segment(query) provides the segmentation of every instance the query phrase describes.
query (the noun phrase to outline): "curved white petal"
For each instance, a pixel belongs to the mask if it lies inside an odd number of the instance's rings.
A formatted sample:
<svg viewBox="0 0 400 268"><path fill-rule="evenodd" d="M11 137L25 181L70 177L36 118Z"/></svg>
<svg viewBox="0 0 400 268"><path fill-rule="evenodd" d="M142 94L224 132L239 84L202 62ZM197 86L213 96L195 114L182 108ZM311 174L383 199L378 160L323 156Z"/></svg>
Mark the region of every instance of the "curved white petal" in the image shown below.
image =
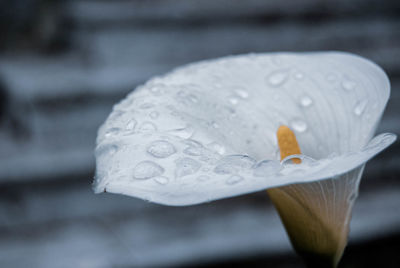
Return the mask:
<svg viewBox="0 0 400 268"><path fill-rule="evenodd" d="M390 87L387 76L377 65L360 57L344 53L331 52L327 53L281 53L237 56L196 63L176 70L162 77L156 77L138 88L116 106L108 119L99 130L96 153L97 170L94 189L98 192L106 191L134 196L160 203L172 205L189 205L288 184L321 180L341 175L362 165L369 159L391 144L396 139L394 134L383 134L371 140L389 97ZM278 162L277 145L275 135L277 128L282 124L290 126L295 132L303 154L318 161L306 160L301 165L289 165Z"/></svg>

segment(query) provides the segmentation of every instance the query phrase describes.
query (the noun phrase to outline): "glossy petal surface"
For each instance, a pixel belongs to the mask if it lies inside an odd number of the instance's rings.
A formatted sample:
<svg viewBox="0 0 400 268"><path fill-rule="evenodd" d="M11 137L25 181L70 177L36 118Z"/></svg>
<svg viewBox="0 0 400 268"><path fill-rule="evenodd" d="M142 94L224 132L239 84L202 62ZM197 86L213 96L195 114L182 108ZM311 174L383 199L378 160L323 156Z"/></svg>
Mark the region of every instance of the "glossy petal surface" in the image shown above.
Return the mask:
<svg viewBox="0 0 400 268"><path fill-rule="evenodd" d="M178 69L164 76L154 78L136 89L116 106L110 116L99 130L96 151L96 177L94 188L96 192L104 191L129 195L168 205L190 205L289 184L317 181L343 176L358 167L391 144L397 138L392 134L383 134L372 138L389 96L390 88L387 76L378 66L367 60L347 53L329 52L325 53L282 53L235 56L192 64ZM304 155L302 165L292 165L287 161L280 162L275 133L280 125L288 125L294 130Z"/></svg>

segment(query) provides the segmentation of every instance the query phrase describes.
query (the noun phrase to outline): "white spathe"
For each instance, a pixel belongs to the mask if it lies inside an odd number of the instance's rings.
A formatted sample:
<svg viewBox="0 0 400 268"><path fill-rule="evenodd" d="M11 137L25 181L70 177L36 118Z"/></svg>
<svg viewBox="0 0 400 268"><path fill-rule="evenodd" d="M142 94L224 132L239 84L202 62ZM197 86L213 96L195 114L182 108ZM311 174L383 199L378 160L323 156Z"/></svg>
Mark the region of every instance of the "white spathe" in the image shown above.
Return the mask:
<svg viewBox="0 0 400 268"><path fill-rule="evenodd" d="M343 187L342 178L346 178L347 192L356 194L360 175L365 162L394 142L396 135L387 133L373 137L389 97L390 83L384 71L378 66L370 61L355 55L339 52L319 52L315 53L270 53L233 56L191 64L177 69L163 76L156 77L136 89L117 105L99 130L97 139L95 192L110 192L128 195L167 205L190 205L295 183L302 183L331 179L334 191L336 182ZM289 161L279 161L279 153L276 138L276 131L280 125L287 125L295 131L303 156L302 164L292 166Z"/></svg>

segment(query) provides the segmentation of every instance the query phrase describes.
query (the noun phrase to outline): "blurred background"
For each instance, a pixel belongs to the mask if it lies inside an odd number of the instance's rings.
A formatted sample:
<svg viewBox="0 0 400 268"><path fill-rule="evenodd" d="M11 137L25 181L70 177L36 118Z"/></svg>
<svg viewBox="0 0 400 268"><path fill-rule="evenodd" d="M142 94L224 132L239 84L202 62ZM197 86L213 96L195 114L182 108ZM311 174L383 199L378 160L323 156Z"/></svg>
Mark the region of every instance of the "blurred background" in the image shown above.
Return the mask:
<svg viewBox="0 0 400 268"><path fill-rule="evenodd" d="M1 0L0 5L0 267L253 267L304 267L300 259L294 254L278 217L264 192L184 208L166 207L127 197L109 194L96 195L90 190L95 167L93 153L97 129L111 111L112 105L153 75L163 73L174 67L197 60L250 52L336 50L353 52L373 60L385 69L392 81L392 96L378 131L400 133L400 0L338 0L334 1L310 0L246 0L112 0ZM400 145L399 141L368 163L364 174L352 221L349 244L340 267L400 267Z"/></svg>

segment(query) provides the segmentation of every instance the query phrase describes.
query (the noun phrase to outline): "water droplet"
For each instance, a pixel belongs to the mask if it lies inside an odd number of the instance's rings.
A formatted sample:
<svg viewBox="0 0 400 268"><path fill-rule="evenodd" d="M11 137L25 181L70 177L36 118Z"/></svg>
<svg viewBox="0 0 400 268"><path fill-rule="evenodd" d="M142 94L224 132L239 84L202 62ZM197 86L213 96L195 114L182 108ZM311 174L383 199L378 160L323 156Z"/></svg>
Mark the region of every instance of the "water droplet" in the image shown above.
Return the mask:
<svg viewBox="0 0 400 268"><path fill-rule="evenodd" d="M150 113L149 116L153 119L157 119L159 115L160 114L156 111L154 111Z"/></svg>
<svg viewBox="0 0 400 268"><path fill-rule="evenodd" d="M215 152L221 155L223 155L224 154L226 150L225 147L216 142L211 142L213 143L210 143L206 146L208 147Z"/></svg>
<svg viewBox="0 0 400 268"><path fill-rule="evenodd" d="M301 72L299 71L294 74L295 79L300 80L302 80L304 78L304 74Z"/></svg>
<svg viewBox="0 0 400 268"><path fill-rule="evenodd" d="M224 163L216 166L213 171L217 174L229 174L237 172L237 168L228 163Z"/></svg>
<svg viewBox="0 0 400 268"><path fill-rule="evenodd" d="M356 87L356 83L353 81L349 80L345 79L347 80L342 81L341 86L342 84L342 87L346 90L352 90Z"/></svg>
<svg viewBox="0 0 400 268"><path fill-rule="evenodd" d="M131 119L131 121L130 119L126 125L126 130L132 131L132 129L133 131L135 127L137 123L138 122L134 119Z"/></svg>
<svg viewBox="0 0 400 268"><path fill-rule="evenodd" d="M210 180L210 177L205 175L199 175L201 176L197 177L197 180L202 182Z"/></svg>
<svg viewBox="0 0 400 268"><path fill-rule="evenodd" d="M210 124L214 127L212 128L218 129L219 127L219 125L214 121Z"/></svg>
<svg viewBox="0 0 400 268"><path fill-rule="evenodd" d="M108 129L105 133L105 137L108 138L112 136L115 136L119 134L121 129L119 128L112 128Z"/></svg>
<svg viewBox="0 0 400 268"><path fill-rule="evenodd" d="M194 147L201 148L204 146L201 143L195 140L191 139L186 139L188 140L183 140L182 143L189 146Z"/></svg>
<svg viewBox="0 0 400 268"><path fill-rule="evenodd" d="M293 129L298 132L302 132L306 131L308 126L307 126L306 122L300 119L295 119L293 120L292 120L290 124Z"/></svg>
<svg viewBox="0 0 400 268"><path fill-rule="evenodd" d="M169 183L169 178L162 176L157 177L153 178L154 181L161 185L165 185Z"/></svg>
<svg viewBox="0 0 400 268"><path fill-rule="evenodd" d="M300 101L301 105L304 107L308 107L312 105L313 101L309 96L303 96Z"/></svg>
<svg viewBox="0 0 400 268"><path fill-rule="evenodd" d="M188 155L195 156L199 156L203 154L203 149L201 148L193 147L189 147L185 149L184 149L183 153L184 153Z"/></svg>
<svg viewBox="0 0 400 268"><path fill-rule="evenodd" d="M267 79L269 84L274 87L276 87L280 86L285 83L288 77L288 73L285 71L279 70L281 71L276 71L271 73L268 77Z"/></svg>
<svg viewBox="0 0 400 268"><path fill-rule="evenodd" d="M144 180L154 177L162 175L164 172L164 168L163 168L159 165L151 161L142 161L134 168L133 177L137 179Z"/></svg>
<svg viewBox="0 0 400 268"><path fill-rule="evenodd" d="M189 139L194 133L194 129L190 126L189 125L186 127L177 129L169 130L168 133L175 136L179 137L183 139Z"/></svg>
<svg viewBox="0 0 400 268"><path fill-rule="evenodd" d="M291 166L300 167L300 165L293 162L293 159L300 159L301 161L301 165L304 166L304 165L313 166L317 165L318 162L314 159L305 155L300 154L298 155L292 155L288 156L281 161L281 165L284 166Z"/></svg>
<svg viewBox="0 0 400 268"><path fill-rule="evenodd" d="M155 95L160 95L164 93L164 90L165 86L161 84L156 84L149 87L150 92L151 92Z"/></svg>
<svg viewBox="0 0 400 268"><path fill-rule="evenodd" d="M183 143L189 146L182 152L184 153L193 156L199 156L203 154L204 149L201 143L197 142L198 141L188 139L188 140L183 141Z"/></svg>
<svg viewBox="0 0 400 268"><path fill-rule="evenodd" d="M214 168L214 172L218 174L230 174L238 172L241 169L247 169L251 167L255 164L256 161L252 158L246 155L228 155L219 160L219 164Z"/></svg>
<svg viewBox="0 0 400 268"><path fill-rule="evenodd" d="M238 175L233 175L231 176L226 180L226 184L230 185L234 185L244 180L244 178Z"/></svg>
<svg viewBox="0 0 400 268"><path fill-rule="evenodd" d="M157 130L157 129L156 125L150 122L145 122L140 125L139 130L145 132L153 131Z"/></svg>
<svg viewBox="0 0 400 268"><path fill-rule="evenodd" d="M147 152L153 156L159 158L164 158L168 157L173 154L176 153L176 150L174 146L170 143L166 141L158 140L159 141L155 141L150 144L147 149Z"/></svg>
<svg viewBox="0 0 400 268"><path fill-rule="evenodd" d="M263 160L256 165L254 169L254 176L259 177L263 177L275 174L281 169L281 166L279 161L265 160Z"/></svg>
<svg viewBox="0 0 400 268"><path fill-rule="evenodd" d="M114 144L103 144L105 145L98 146L95 151L96 157L103 156L108 155L106 156L111 156L115 154L118 150L118 146Z"/></svg>
<svg viewBox="0 0 400 268"><path fill-rule="evenodd" d="M194 103L198 103L198 98L194 95L190 94L189 96L189 100Z"/></svg>
<svg viewBox="0 0 400 268"><path fill-rule="evenodd" d="M193 174L197 172L200 169L201 165L200 163L190 158L186 157L182 158L181 158L175 161L176 165L176 168L175 173L176 177L181 177Z"/></svg>
<svg viewBox="0 0 400 268"><path fill-rule="evenodd" d="M198 99L194 94L189 93L187 89L185 90L180 90L177 94L179 101L187 105L190 105L194 103L198 103L199 100ZM195 86L191 85L188 87L193 88L198 88Z"/></svg>
<svg viewBox="0 0 400 268"><path fill-rule="evenodd" d="M239 166L243 168L248 168L252 167L255 163L256 161L252 158L246 155L229 155L224 157L220 160L223 161L228 162L237 166Z"/></svg>
<svg viewBox="0 0 400 268"><path fill-rule="evenodd" d="M139 108L142 109L149 109L155 106L153 105L155 104L149 103L144 103L140 105Z"/></svg>
<svg viewBox="0 0 400 268"><path fill-rule="evenodd" d="M360 116L364 111L368 103L368 100L362 100L357 102L355 107L354 109L354 113L358 116Z"/></svg>
<svg viewBox="0 0 400 268"><path fill-rule="evenodd" d="M247 99L249 96L248 92L243 88L237 88L233 91L235 91L236 95L243 99Z"/></svg>
<svg viewBox="0 0 400 268"><path fill-rule="evenodd" d="M233 105L237 105L239 101L236 97L229 97L228 99L231 104Z"/></svg>

